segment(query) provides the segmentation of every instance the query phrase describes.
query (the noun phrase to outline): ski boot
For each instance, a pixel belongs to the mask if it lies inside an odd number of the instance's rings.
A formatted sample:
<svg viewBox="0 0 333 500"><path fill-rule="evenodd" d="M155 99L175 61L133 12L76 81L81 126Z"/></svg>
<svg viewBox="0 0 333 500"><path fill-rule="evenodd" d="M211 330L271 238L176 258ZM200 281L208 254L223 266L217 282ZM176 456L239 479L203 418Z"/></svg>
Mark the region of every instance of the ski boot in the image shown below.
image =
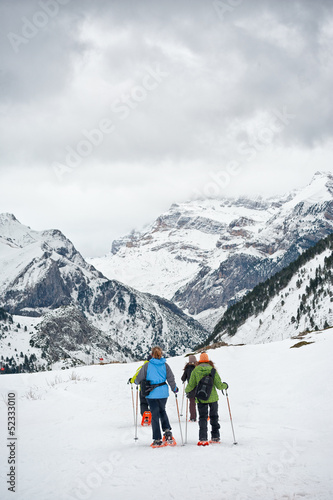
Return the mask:
<svg viewBox="0 0 333 500"><path fill-rule="evenodd" d="M166 445L163 441L159 439L160 440L154 440L152 444L150 446L153 448L158 448L166 446Z"/></svg>
<svg viewBox="0 0 333 500"><path fill-rule="evenodd" d="M167 430L164 432L163 441L164 443L169 446L174 446L177 444L173 436L171 430Z"/></svg>

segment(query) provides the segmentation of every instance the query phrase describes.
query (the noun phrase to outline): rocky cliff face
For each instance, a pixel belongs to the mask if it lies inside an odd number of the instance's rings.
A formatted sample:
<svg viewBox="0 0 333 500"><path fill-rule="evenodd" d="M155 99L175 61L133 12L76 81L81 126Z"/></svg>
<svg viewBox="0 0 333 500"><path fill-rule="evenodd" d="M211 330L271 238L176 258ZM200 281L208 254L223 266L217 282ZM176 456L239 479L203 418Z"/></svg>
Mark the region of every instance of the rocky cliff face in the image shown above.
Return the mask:
<svg viewBox="0 0 333 500"><path fill-rule="evenodd" d="M131 356L131 352L125 348L124 349L118 344L108 335L95 327L89 322L83 313L73 306L61 307L47 314L42 320L37 327L37 332L30 339L30 346L41 349L42 353L42 358L47 360L49 365L65 360L66 361L71 360L79 363L84 361L84 358L94 359L98 360L99 358L114 359L124 361Z"/></svg>
<svg viewBox="0 0 333 500"><path fill-rule="evenodd" d="M208 309L215 309L231 303L252 288L285 267L299 256L302 252L333 231L332 217L333 213L333 201L324 203L321 207L315 206L304 208L303 203L296 207L286 218L282 224L280 219L276 217L268 221L268 225L274 238L269 242L250 239L249 234L238 232L237 236L241 236L244 241L243 249L254 249L259 255L237 252L234 246L223 245L230 251L230 255L222 262L217 269L205 268L201 269L195 278L175 293L172 299L184 310L188 310L189 314L197 314ZM230 233L235 235L233 228Z"/></svg>
<svg viewBox="0 0 333 500"><path fill-rule="evenodd" d="M118 278L142 291L158 294L176 302L181 309L211 327L215 322L209 319L218 310L222 311L231 303L238 300L249 290L297 258L302 252L333 231L333 178L331 174L318 172L307 187L283 196L270 199L234 199L194 201L173 206L144 231L133 233L112 244L112 252L107 256L89 261L110 278Z"/></svg>
<svg viewBox="0 0 333 500"><path fill-rule="evenodd" d="M59 356L61 348L80 351L83 345L100 346L101 350L107 353L110 359L141 359L145 357L154 343L161 344L167 355L180 354L206 337L207 333L202 326L188 317L172 303L151 295L139 292L114 280L110 280L85 261L69 240L59 231L46 231L38 232L20 224L11 214L1 214L0 219L0 306L10 313L19 316L42 317L61 308L61 313L41 322L34 346L46 350L48 356L55 356L54 346Z"/></svg>

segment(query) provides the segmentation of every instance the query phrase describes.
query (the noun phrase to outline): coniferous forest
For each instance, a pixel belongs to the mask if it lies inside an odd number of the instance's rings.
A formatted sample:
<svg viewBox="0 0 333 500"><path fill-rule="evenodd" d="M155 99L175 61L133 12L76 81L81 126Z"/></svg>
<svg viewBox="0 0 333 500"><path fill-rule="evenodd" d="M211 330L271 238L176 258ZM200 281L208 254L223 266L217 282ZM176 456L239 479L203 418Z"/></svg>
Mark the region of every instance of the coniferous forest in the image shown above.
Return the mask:
<svg viewBox="0 0 333 500"><path fill-rule="evenodd" d="M264 311L267 307L271 299L281 292L289 283L295 274L301 272L296 287L300 287L302 283L302 275L301 268L316 256L321 254L328 249L332 250L332 254L324 259L324 265L317 268L315 278L311 279L306 289L306 293L301 296L300 304L297 311L297 317L291 317L291 323L298 322L303 314L312 314L318 295L331 293L331 301L333 301L333 294L332 290L333 280L332 270L333 264L333 232L330 235L320 241L301 255L294 261L286 267L265 281L257 285L253 290L248 293L238 302L230 306L215 327L212 333L201 347L210 343L214 340L219 333L224 332L232 336L236 333L238 328L251 316L256 316ZM315 320L310 318L311 324L316 330ZM310 307L310 301L312 301L312 307ZM327 324L325 327L332 326ZM327 289L324 288L328 285Z"/></svg>

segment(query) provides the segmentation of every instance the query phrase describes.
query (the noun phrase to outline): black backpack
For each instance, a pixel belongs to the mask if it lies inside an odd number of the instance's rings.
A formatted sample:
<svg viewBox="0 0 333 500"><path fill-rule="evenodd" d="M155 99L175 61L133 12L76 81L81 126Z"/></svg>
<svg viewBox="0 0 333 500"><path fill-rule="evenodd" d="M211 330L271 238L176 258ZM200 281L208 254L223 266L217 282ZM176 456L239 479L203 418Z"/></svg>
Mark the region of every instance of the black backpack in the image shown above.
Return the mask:
<svg viewBox="0 0 333 500"><path fill-rule="evenodd" d="M195 396L196 396L198 400L207 401L211 395L212 389L214 385L214 379L216 371L213 367L211 371L211 372L203 377L201 379L196 387L196 391Z"/></svg>
<svg viewBox="0 0 333 500"><path fill-rule="evenodd" d="M145 379L141 382L141 392L143 397L147 397L149 395L151 391L157 387L164 385L166 385L166 382L161 383L157 384L151 384L149 380Z"/></svg>

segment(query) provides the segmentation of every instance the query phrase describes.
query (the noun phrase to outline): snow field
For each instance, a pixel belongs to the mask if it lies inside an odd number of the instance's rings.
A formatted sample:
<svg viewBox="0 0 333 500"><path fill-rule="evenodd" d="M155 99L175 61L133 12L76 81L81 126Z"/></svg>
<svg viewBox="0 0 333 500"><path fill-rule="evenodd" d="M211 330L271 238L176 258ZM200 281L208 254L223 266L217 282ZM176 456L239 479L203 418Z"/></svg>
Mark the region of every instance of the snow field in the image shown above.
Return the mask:
<svg viewBox="0 0 333 500"><path fill-rule="evenodd" d="M167 411L178 446L155 449L151 449L151 428L138 427L138 441L134 441L133 411L130 385L125 384L141 363L103 365L51 372L0 376L0 497L4 500L56 500L99 499L142 500L146 498L193 500L207 498L222 500L331 500L333 496L333 474L331 469L333 425L332 370L331 355L333 344L333 329L309 335L305 340L315 342L297 349L289 349L298 341L290 339L265 345L232 346L208 351L223 380L229 383L229 398L238 446L234 446L226 398L220 394L219 408L222 443L198 448L198 423L188 423L188 444L182 446L174 394L169 396ZM9 391L17 391L17 492L8 492L5 477L8 471L6 443L7 406L3 403ZM186 359L178 357L168 360L180 389L178 401L181 410L182 390L180 379ZM185 422L182 416L182 431L185 438Z"/></svg>

